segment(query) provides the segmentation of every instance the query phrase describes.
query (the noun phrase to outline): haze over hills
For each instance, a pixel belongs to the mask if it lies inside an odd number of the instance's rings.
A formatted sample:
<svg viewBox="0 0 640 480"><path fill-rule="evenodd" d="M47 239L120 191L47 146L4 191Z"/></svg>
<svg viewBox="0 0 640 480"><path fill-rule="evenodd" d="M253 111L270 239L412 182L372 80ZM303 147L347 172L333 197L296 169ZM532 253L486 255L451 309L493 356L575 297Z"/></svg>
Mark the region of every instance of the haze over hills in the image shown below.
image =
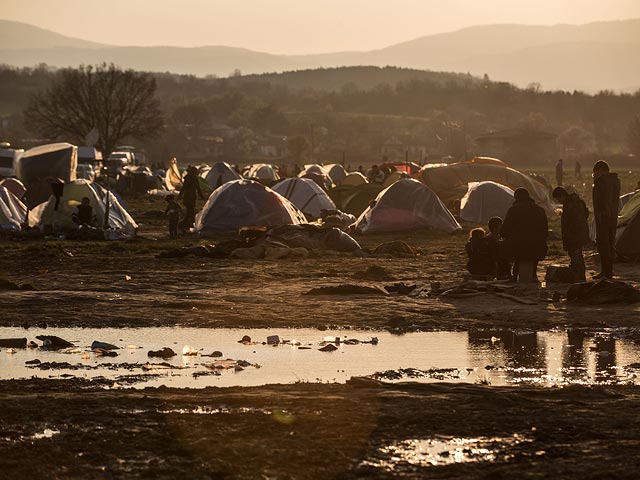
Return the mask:
<svg viewBox="0 0 640 480"><path fill-rule="evenodd" d="M60 67L111 61L121 66L141 70L193 74L198 76L211 75L226 76L238 68L245 75L324 67L367 65L380 66L390 65L415 69L462 72L480 76L486 73L494 80L507 81L523 86L536 82L546 89L584 90L590 92L607 89L628 91L640 79L640 19L580 25L533 26L513 25L495 25L470 27L454 32L426 36L377 50L365 52L344 52L308 55L276 55L239 48L222 46L211 46L188 48L166 46L150 47L114 47L72 38L17 22L0 21L0 62L17 66L32 66L39 63Z"/></svg>

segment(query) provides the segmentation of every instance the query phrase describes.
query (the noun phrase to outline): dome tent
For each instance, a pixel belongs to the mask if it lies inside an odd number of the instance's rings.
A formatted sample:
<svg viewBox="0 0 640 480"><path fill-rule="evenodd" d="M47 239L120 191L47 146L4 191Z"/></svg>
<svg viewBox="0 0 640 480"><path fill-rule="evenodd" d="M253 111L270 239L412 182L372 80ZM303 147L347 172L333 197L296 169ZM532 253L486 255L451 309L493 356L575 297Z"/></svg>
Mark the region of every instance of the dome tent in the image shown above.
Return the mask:
<svg viewBox="0 0 640 480"><path fill-rule="evenodd" d="M461 201L460 208L460 217L465 221L472 223L481 225L485 224L493 217L499 217L504 218L508 209L512 205L514 198L514 191L508 187L491 181L486 181L482 182L474 182L469 184L469 189Z"/></svg>
<svg viewBox="0 0 640 480"><path fill-rule="evenodd" d="M319 219L322 210L335 210L336 206L324 191L312 180L305 178L289 178L280 182L273 187L273 190L287 199L306 215Z"/></svg>
<svg viewBox="0 0 640 480"><path fill-rule="evenodd" d="M429 227L451 233L461 228L453 216L440 200L437 195L424 184L413 179L403 179L396 182L379 193L373 206L369 206L358 219L355 224L356 231L363 233L406 231L421 228Z"/></svg>
<svg viewBox="0 0 640 480"><path fill-rule="evenodd" d="M0 230L11 230L20 231L25 221L27 212L26 207L14 194L1 184L0 187Z"/></svg>
<svg viewBox="0 0 640 480"><path fill-rule="evenodd" d="M307 223L303 213L284 197L258 182L250 180L234 180L223 185L213 192L196 218L196 231L204 232L209 231L223 231L234 230L247 226L269 226Z"/></svg>
<svg viewBox="0 0 640 480"><path fill-rule="evenodd" d="M273 165L267 164L253 164L249 169L246 175L246 179L247 178L258 181L262 183L268 184L272 184L280 179L277 169Z"/></svg>
<svg viewBox="0 0 640 480"><path fill-rule="evenodd" d="M342 182L342 185L347 186L347 185L356 186L367 184L368 182L365 176L360 172L350 172L345 178Z"/></svg>
<svg viewBox="0 0 640 480"><path fill-rule="evenodd" d="M334 184L339 185L343 182L347 175L347 173L343 165L339 164L331 164L324 167L325 172L329 175Z"/></svg>
<svg viewBox="0 0 640 480"><path fill-rule="evenodd" d="M40 216L36 219L37 224L43 229L49 226L55 230L70 231L75 229L76 225L72 220L72 214L76 206L80 204L83 197L88 197L99 227L103 227L106 208L107 191L99 185L80 178L80 180L64 183L62 194L58 202L55 196L51 196L48 201L35 209L33 213ZM120 233L124 236L133 236L138 228L137 224L113 193L109 192L109 204L108 227Z"/></svg>
<svg viewBox="0 0 640 480"><path fill-rule="evenodd" d="M217 162L209 169L208 169L203 177L206 183L214 190L220 186L230 181L242 179L242 176L235 171L230 165L225 162Z"/></svg>

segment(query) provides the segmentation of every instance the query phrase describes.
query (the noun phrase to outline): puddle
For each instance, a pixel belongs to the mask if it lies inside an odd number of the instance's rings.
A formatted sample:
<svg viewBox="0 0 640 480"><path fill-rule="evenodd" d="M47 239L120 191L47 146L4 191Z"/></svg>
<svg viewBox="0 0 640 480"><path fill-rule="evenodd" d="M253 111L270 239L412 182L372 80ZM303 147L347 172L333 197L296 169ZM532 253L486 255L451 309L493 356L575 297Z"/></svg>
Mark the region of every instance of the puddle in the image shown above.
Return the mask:
<svg viewBox="0 0 640 480"><path fill-rule="evenodd" d="M46 428L41 432L37 432L31 435L22 435L12 438L8 437L4 437L0 438L0 440L11 443L24 442L32 442L36 440L49 439L61 433L59 430L49 429L51 428Z"/></svg>
<svg viewBox="0 0 640 480"><path fill-rule="evenodd" d="M464 463L507 461L513 457L513 450L515 446L524 442L532 442L530 438L520 434L516 434L511 437L487 437L467 438L439 437L431 439L409 439L395 442L391 444L380 448L368 459L361 463L360 467L389 471L400 471L420 467L428 467Z"/></svg>
<svg viewBox="0 0 640 480"><path fill-rule="evenodd" d="M578 332L574 331L420 332L395 335L385 332L357 331L320 331L313 329L205 329L170 327L132 329L0 328L0 338L26 337L34 341L37 335L55 335L74 343L68 350L16 349L11 354L0 348L0 380L38 377L64 380L70 378L98 379L117 388L168 386L182 388L202 388L208 386L255 386L278 383L317 382L343 383L353 376L371 376L385 381L450 382L484 383L494 385L531 384L543 385L640 383L640 344L623 337L624 331ZM116 357L97 356L89 347L96 340L120 346ZM170 346L178 355L167 359L147 357L148 350L158 350ZM276 345L263 344L271 334L289 343ZM186 344L194 348L196 355L181 355ZM255 344L237 343L245 335L249 335ZM379 338L377 343L344 342L349 339L369 342L373 336ZM342 342L326 344L328 337L339 337ZM36 358L40 365L25 365Z"/></svg>

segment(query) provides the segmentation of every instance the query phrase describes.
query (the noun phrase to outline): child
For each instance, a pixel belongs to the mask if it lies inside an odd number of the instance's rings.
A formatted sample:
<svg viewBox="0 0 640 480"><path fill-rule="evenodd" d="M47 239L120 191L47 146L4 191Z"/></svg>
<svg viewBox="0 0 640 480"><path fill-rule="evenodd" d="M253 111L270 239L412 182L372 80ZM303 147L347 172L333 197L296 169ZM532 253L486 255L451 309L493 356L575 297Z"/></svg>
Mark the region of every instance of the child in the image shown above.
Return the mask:
<svg viewBox="0 0 640 480"><path fill-rule="evenodd" d="M496 265L496 275L498 280L502 280L509 279L511 275L511 265L506 252L504 241L500 234L500 230L502 226L503 220L499 217L492 217L488 223L489 233L486 237L488 243L491 256Z"/></svg>
<svg viewBox="0 0 640 480"><path fill-rule="evenodd" d="M493 277L495 274L495 264L492 258L488 242L485 235L485 230L482 228L475 228L470 233L469 240L466 246L466 251L469 257L467 265L468 270L472 275L483 276L489 276Z"/></svg>
<svg viewBox="0 0 640 480"><path fill-rule="evenodd" d="M169 223L169 234L171 239L177 238L178 234L178 226L180 219L182 215L182 209L179 204L178 204L174 195L170 195L166 197L167 205L165 213L168 217Z"/></svg>

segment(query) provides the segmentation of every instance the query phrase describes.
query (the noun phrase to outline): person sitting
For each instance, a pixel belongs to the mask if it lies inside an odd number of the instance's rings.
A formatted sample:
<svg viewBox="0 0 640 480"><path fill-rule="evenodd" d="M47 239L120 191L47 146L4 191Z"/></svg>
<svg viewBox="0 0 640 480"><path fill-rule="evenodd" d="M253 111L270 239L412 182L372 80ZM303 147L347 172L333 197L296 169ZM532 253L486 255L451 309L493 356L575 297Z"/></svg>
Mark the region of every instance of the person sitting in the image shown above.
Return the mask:
<svg viewBox="0 0 640 480"><path fill-rule="evenodd" d="M83 197L80 205L77 206L72 213L72 220L78 227L87 226L97 226L97 220L95 215L93 212L93 208L90 204L90 199L87 197Z"/></svg>
<svg viewBox="0 0 640 480"><path fill-rule="evenodd" d="M486 237L491 255L496 267L495 268L497 279L502 280L509 279L511 274L511 266L506 249L504 240L501 235L500 232L503 222L502 218L498 217L492 217L488 223L489 232Z"/></svg>
<svg viewBox="0 0 640 480"><path fill-rule="evenodd" d="M476 228L470 231L469 239L465 248L469 258L467 265L467 269L471 275L484 277L489 276L493 277L495 274L495 263L491 255L488 242L485 235L485 230L482 228Z"/></svg>

